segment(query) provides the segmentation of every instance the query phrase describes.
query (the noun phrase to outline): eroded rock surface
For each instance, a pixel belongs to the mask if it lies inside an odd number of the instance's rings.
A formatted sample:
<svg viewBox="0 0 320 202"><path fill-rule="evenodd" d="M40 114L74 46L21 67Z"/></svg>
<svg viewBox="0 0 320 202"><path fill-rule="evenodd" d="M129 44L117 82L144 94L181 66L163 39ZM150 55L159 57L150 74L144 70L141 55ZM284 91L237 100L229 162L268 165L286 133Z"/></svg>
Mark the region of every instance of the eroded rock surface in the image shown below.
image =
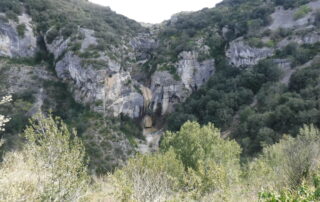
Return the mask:
<svg viewBox="0 0 320 202"><path fill-rule="evenodd" d="M276 30L280 28L292 28L303 27L308 26L308 25L313 23L315 19L314 18L313 14L316 10L320 9L320 1L318 0L317 1L313 1L307 4L306 4L312 11L303 17L299 19L294 19L294 15L297 11L300 8L292 9L288 9L286 10L282 7L277 7L275 12L271 15L273 22L268 28L272 30Z"/></svg>
<svg viewBox="0 0 320 202"><path fill-rule="evenodd" d="M238 67L245 66L254 65L258 63L261 60L273 55L274 53L274 49L265 47L261 48L252 47L246 44L242 38L240 38L230 43L230 48L227 50L226 55L229 59L231 63L232 64Z"/></svg>
<svg viewBox="0 0 320 202"><path fill-rule="evenodd" d="M10 20L7 22L0 20L0 56L11 57L33 57L37 50L37 39L33 31L32 19L27 14L23 14L20 16L18 16L18 22ZM24 24L25 26L24 32L23 36L18 34L17 27Z"/></svg>
<svg viewBox="0 0 320 202"><path fill-rule="evenodd" d="M60 60L57 61L55 68L58 77L64 81L69 83L72 88L75 99L79 102L89 104L94 110L116 116L121 114L125 114L133 118L141 118L147 110L162 115L172 112L173 105L184 101L192 92L196 90L206 82L214 72L214 59L198 62L198 53L194 51L192 52L182 52L179 57L179 61L174 65L178 71L176 77L165 71L156 71L151 77L150 84L140 83L132 77L133 71L141 71L141 66L149 57L149 52L157 46L157 43L150 34L141 34L130 41L131 47L127 48L135 51L127 54L129 58L135 56L137 60L129 64L120 64L117 60L111 59L103 53L99 51L100 57L94 59L99 61L101 68L97 69L94 65L86 63L86 59L82 58L69 49L70 39L64 39L58 36L51 44L47 44L48 50L53 53L55 58ZM97 41L92 30L81 29L85 37L81 42L81 52L85 52L91 45L95 45ZM135 68L130 68L135 65Z"/></svg>

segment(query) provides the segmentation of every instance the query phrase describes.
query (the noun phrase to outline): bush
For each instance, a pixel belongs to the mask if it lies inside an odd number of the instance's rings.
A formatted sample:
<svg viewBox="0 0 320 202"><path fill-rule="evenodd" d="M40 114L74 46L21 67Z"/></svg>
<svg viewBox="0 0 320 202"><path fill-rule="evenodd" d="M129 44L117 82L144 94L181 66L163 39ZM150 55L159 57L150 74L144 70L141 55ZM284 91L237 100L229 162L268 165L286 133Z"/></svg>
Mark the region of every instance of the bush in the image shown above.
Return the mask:
<svg viewBox="0 0 320 202"><path fill-rule="evenodd" d="M310 180L319 169L320 143L320 131L313 126L306 126L300 130L300 134L297 138L285 137L278 143L274 145L265 148L261 156L249 165L250 169L248 170L249 176L248 180L253 183L256 182L260 188L265 190L272 189L280 190L289 189L295 189L299 187L304 180Z"/></svg>
<svg viewBox="0 0 320 202"><path fill-rule="evenodd" d="M253 47L261 48L265 45L264 44L261 40L261 39L253 37L254 38L250 38L248 41L248 44Z"/></svg>
<svg viewBox="0 0 320 202"><path fill-rule="evenodd" d="M125 167L116 171L112 176L112 182L116 189L114 194L120 201L165 201L173 197L174 193L178 191L182 184L182 180L184 179L184 168L181 161L177 160L176 155L173 151L169 151L162 154L160 153L152 155L139 155L132 159L130 159Z"/></svg>
<svg viewBox="0 0 320 202"><path fill-rule="evenodd" d="M238 179L240 168L240 156L241 150L239 145L234 141L223 140L220 136L220 131L211 124L201 127L197 122L186 122L177 133L170 132L166 132L161 143L161 151L165 152L172 149L176 154L179 160L181 160L187 171L188 172L189 180L187 180L187 186L192 192L192 187L198 187L194 191L198 194L204 193L225 188L236 182Z"/></svg>
<svg viewBox="0 0 320 202"><path fill-rule="evenodd" d="M304 17L305 16L311 11L311 8L306 5L302 6L300 6L296 12L294 14L294 19L297 20Z"/></svg>
<svg viewBox="0 0 320 202"><path fill-rule="evenodd" d="M18 19L18 18L17 14L10 10L6 12L6 16L7 18L16 22L20 21Z"/></svg>
<svg viewBox="0 0 320 202"><path fill-rule="evenodd" d="M23 201L27 200L34 201L44 200L65 201L78 201L86 189L88 180L84 158L85 153L83 145L77 137L74 131L70 132L66 125L60 119L50 117L46 118L42 115L38 115L30 121L30 126L25 130L24 135L27 141L25 146L22 151L16 152L11 152L5 155L4 159L0 166L0 177L2 180L0 187L0 199L6 201Z"/></svg>
<svg viewBox="0 0 320 202"><path fill-rule="evenodd" d="M315 176L313 179L313 185L303 184L298 188L295 190L284 190L280 192L280 194L274 192L270 192L266 191L259 194L259 198L263 201L270 202L280 201L278 202L295 201L319 201L320 199L320 180L319 176Z"/></svg>
<svg viewBox="0 0 320 202"><path fill-rule="evenodd" d="M4 12L5 13L9 11L11 11L16 14L18 15L21 14L22 8L21 4L19 0L1 0L0 5L0 12Z"/></svg>
<svg viewBox="0 0 320 202"><path fill-rule="evenodd" d="M59 32L57 28L55 27L52 28L47 32L45 37L46 37L47 44L48 42L50 45L59 34Z"/></svg>
<svg viewBox="0 0 320 202"><path fill-rule="evenodd" d="M20 24L17 26L17 30L19 37L23 38L25 36L26 26L25 24Z"/></svg>

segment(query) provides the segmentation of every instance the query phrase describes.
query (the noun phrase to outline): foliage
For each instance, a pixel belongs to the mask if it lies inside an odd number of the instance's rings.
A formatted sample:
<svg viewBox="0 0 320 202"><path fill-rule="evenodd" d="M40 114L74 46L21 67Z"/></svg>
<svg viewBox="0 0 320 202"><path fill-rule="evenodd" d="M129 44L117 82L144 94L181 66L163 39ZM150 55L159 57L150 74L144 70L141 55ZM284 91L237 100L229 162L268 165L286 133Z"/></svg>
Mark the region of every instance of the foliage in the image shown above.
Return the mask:
<svg viewBox="0 0 320 202"><path fill-rule="evenodd" d="M177 155L178 159L180 159L188 172L189 179L187 183L189 188L198 187L200 192L202 193L228 186L233 182L237 181L237 177L239 173L239 161L241 150L238 144L234 141L223 140L220 136L220 131L211 124L201 127L197 122L186 122L177 133L167 132L164 136L164 138L161 143L161 150L165 152L172 149Z"/></svg>
<svg viewBox="0 0 320 202"><path fill-rule="evenodd" d="M269 202L277 202L298 201L319 201L320 199L319 177L315 176L313 186L307 185L308 184L303 184L296 190L290 191L283 191L279 194L271 192L264 192L260 193L259 197L264 201Z"/></svg>
<svg viewBox="0 0 320 202"><path fill-rule="evenodd" d="M294 14L294 19L296 20L302 18L308 14L311 10L311 8L306 5L302 6L300 6L296 12Z"/></svg>
<svg viewBox="0 0 320 202"><path fill-rule="evenodd" d="M168 117L168 129L174 131L179 130L182 124L188 120L197 121L201 124L205 124L211 122L234 137L243 147L244 151L244 155L253 154L260 151L264 145L269 145L279 141L283 133L295 135L298 133L298 129L304 124L314 124L319 127L320 123L318 117L320 113L319 104L319 88L318 84L319 78L319 63L308 64L305 63L312 60L316 61L315 55L319 52L319 44L301 46L295 43L291 43L281 51L277 52L275 58L283 58L292 61L292 66L297 66L289 81L278 80L284 75L273 59L269 59L262 61L257 65L241 70L231 67L227 64L222 62L218 64L216 72L210 80L202 87L198 91L193 93L183 104L176 106L176 111Z"/></svg>
<svg viewBox="0 0 320 202"><path fill-rule="evenodd" d="M27 141L25 146L22 151L16 152L11 152L6 155L0 167L0 174L2 181L0 188L0 199L6 201L28 200L37 201L41 200L64 201L74 201L79 200L86 188L88 178L86 172L86 168L84 159L85 151L82 144L76 135L75 131L70 132L68 128L60 119L51 117L46 118L42 115L37 115L30 120L30 124L23 134Z"/></svg>
<svg viewBox="0 0 320 202"><path fill-rule="evenodd" d="M220 65L217 73L200 89L188 98L186 102L180 106L178 106L176 112L169 116L169 120L176 120L174 121L168 121L168 126L170 130L178 130L180 127L179 123L183 123L183 121L192 120L198 121L202 124L212 122L224 130L228 127L236 112L242 107L250 104L255 93L257 93L263 85L265 83L276 81L281 77L281 70L271 61L267 61L259 62L259 64L251 68L241 71L240 70L225 64Z"/></svg>
<svg viewBox="0 0 320 202"><path fill-rule="evenodd" d="M304 128L300 129L300 133L298 137L294 138L286 136L277 144L265 148L262 155L251 163L249 164L248 175L248 181L256 182L256 185L263 189L267 189L286 190L284 189L294 190L300 186L305 181L311 181L313 176L319 171L319 159L320 151L319 147L320 143L320 131L313 126L304 126Z"/></svg>
<svg viewBox="0 0 320 202"><path fill-rule="evenodd" d="M178 133L166 132L161 144L161 151L155 154L147 155L139 155L129 160L127 164L124 168L118 169L111 175L112 183L115 187L115 194L120 200L129 201L159 201L172 200L181 197L200 199L203 194L223 190L237 182L240 172L240 154L241 150L238 144L233 141L223 140L220 136L220 131L210 124L201 128L198 123L192 122L186 122Z"/></svg>
<svg viewBox="0 0 320 202"><path fill-rule="evenodd" d="M285 9L291 8L295 8L307 3L313 0L273 0L277 6L281 5L284 6Z"/></svg>
<svg viewBox="0 0 320 202"><path fill-rule="evenodd" d="M0 12L5 13L9 11L11 11L15 14L17 14L15 15L21 14L22 8L21 4L19 0L1 0L0 5Z"/></svg>
<svg viewBox="0 0 320 202"><path fill-rule="evenodd" d="M142 26L138 23L114 12L109 8L96 5L84 0L69 1L65 0L59 0L55 1L49 0L25 0L25 4L34 21L37 23L38 32L45 33L50 30L49 43L53 41L56 36L61 35L65 38L77 33L80 27L83 28L94 29L97 37L102 40L102 44L108 44L119 45L120 41L119 36L125 36L134 34L136 31L143 30Z"/></svg>
<svg viewBox="0 0 320 202"><path fill-rule="evenodd" d="M19 24L17 27L17 31L19 36L23 38L25 34L26 29L26 25L24 24Z"/></svg>
<svg viewBox="0 0 320 202"><path fill-rule="evenodd" d="M137 123L129 118L124 116L116 118L105 116L96 112L92 112L89 108L76 102L68 90L67 85L61 82L53 81L44 81L43 85L48 95L47 99L44 100L43 111L48 111L52 110L54 115L60 117L70 126L76 128L80 138L81 138L86 149L86 154L89 159L88 166L90 171L99 174L104 174L113 170L118 166L124 163L124 162L128 157L127 156L133 153L134 141L135 138L141 138L142 134L141 129ZM125 149L120 149L118 143L129 145ZM130 142L126 139L134 140Z"/></svg>
<svg viewBox="0 0 320 202"><path fill-rule="evenodd" d="M181 161L177 160L176 155L173 151L167 151L169 152L150 155L139 155L132 159L130 159L125 167L116 171L112 177L112 182L116 188L115 195L122 201L162 201L170 199L172 196L178 189L181 185L181 181L184 177L184 168Z"/></svg>
<svg viewBox="0 0 320 202"><path fill-rule="evenodd" d="M235 201L241 199L241 201L258 201L259 196L261 201L292 201L288 199L302 200L306 201L319 198L319 180L318 175L319 171L320 139L320 132L313 125L301 127L299 136L295 138L286 136L279 143L266 147L261 155L252 160L244 161L241 170L239 163L240 146L233 141L223 140L220 136L219 130L210 125L200 127L198 123L186 122L178 133L166 132L162 141L160 151L151 155L139 155L129 160L128 164L111 175L109 183L114 184L114 193L119 200L130 201L166 201L170 200L185 201Z"/></svg>
<svg viewBox="0 0 320 202"><path fill-rule="evenodd" d="M209 54L202 55L197 59L201 61L208 58L215 58L217 63L221 61L224 56L224 51L228 43L240 36L254 35L258 34L262 27L268 25L271 21L269 16L273 11L275 7L271 4L261 0L253 1L246 0L234 6L232 1L229 5L226 0L214 8L206 9L197 12L185 14L179 14L175 16L174 20L166 22L161 29L158 37L159 39L159 47L150 53L150 61L144 66L148 66L144 69L150 74L160 67L169 62L174 64L179 58L179 54L183 51L196 51L201 52L201 47L199 47L199 42L201 42L209 48Z"/></svg>

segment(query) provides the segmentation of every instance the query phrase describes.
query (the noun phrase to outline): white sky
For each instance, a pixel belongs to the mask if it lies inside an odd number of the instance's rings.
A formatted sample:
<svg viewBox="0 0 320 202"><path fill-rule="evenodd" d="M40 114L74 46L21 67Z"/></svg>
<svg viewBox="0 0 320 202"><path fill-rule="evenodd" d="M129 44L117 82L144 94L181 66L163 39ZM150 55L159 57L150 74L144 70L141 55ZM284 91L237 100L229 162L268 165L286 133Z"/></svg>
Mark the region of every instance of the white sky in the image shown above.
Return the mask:
<svg viewBox="0 0 320 202"><path fill-rule="evenodd" d="M110 6L110 8L118 13L126 16L139 22L152 23L159 23L170 18L172 15L182 11L196 11L206 7L210 8L215 6L215 4L221 2L221 0L89 0L91 2L106 6Z"/></svg>

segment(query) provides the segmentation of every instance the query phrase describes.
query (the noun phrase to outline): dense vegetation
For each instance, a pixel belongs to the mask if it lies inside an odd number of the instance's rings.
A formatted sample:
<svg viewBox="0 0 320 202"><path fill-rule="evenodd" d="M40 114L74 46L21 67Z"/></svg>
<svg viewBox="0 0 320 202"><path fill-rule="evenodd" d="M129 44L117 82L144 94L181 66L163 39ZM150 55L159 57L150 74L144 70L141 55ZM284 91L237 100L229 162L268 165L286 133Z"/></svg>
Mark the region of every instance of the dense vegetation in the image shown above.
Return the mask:
<svg viewBox="0 0 320 202"><path fill-rule="evenodd" d="M0 200L7 201L208 201L221 201L320 201L320 131L320 69L320 44L306 45L291 43L275 51L275 55L264 60L253 66L236 68L230 64L225 55L229 42L241 36L250 46L275 48L278 42L296 33L289 29L281 29L274 31L263 29L271 23L270 15L278 5L287 9L298 8L293 17L297 20L310 13L310 8L303 5L311 0L226 0L215 8L175 16L174 20L159 25L159 48L148 52L150 59L142 68L150 75L157 69L170 71L178 81L175 63L179 60L179 54L183 51L198 51L200 61L214 57L216 69L215 73L206 84L191 95L185 103L176 106L176 111L166 119L168 129L161 140L159 151L152 154L135 154L136 141L143 138L139 122L124 116L113 118L93 112L86 106L76 103L67 86L53 76L49 80L31 77L46 93L41 109L44 113L29 120L31 110L37 98L36 90L31 88L0 101L0 135L6 142L0 141ZM49 44L58 36L69 37L73 40L70 49L84 58L99 57L97 50L106 51L125 44L129 38L147 29L135 22L115 13L108 8L96 6L84 0L1 0L0 11L6 13L6 18L17 21L24 7L36 23L38 35L45 36ZM33 67L30 74L40 66L50 72L54 61L45 49L35 59L12 59L0 58L0 89L4 94L10 88L7 81L10 70ZM91 52L79 53L81 36L79 28L94 29L99 45L90 48ZM280 59L289 61L291 69L282 69L276 62ZM26 28L23 23L17 26L18 35L23 36ZM316 20L314 29L319 28L320 11L314 15ZM125 147L114 147L113 143L125 144L129 142L127 151L121 150ZM284 79L288 73L292 72L288 81ZM120 55L124 53L112 50Z"/></svg>
<svg viewBox="0 0 320 202"><path fill-rule="evenodd" d="M110 8L98 6L90 3L84 0L77 0L69 1L59 0L55 1L45 0L26 0L27 7L34 20L38 23L38 31L43 32L47 32L50 28L50 38L53 38L61 32L64 37L68 37L77 31L79 27L94 29L98 37L108 42L116 43L112 40L121 40L119 36L134 34L134 32L143 28L136 22L118 14L110 10Z"/></svg>
<svg viewBox="0 0 320 202"><path fill-rule="evenodd" d="M124 57L127 53L123 45L129 42L129 37L134 37L137 33L148 30L135 21L121 15L117 14L108 7L104 7L96 5L85 0L58 0L54 1L50 0L4 0L0 2L0 12L6 13L6 18L2 20L12 19L18 22L18 15L21 15L23 10L30 15L35 23L38 35L46 38L47 43L52 43L57 37L70 38L69 49L77 53L80 57L93 59L86 61L93 63L98 69L100 62L96 59L100 56L98 51L105 54L121 63L129 63L129 59ZM79 52L81 45L79 42L84 38L83 32L79 33L80 29L90 29L95 31L94 35L97 39L97 45L93 45L85 52ZM18 32L20 36L24 36L24 25L22 24L18 26ZM3 18L1 15L0 20Z"/></svg>
<svg viewBox="0 0 320 202"><path fill-rule="evenodd" d="M270 19L269 15L273 12L274 8L272 3L267 3L261 0L255 1L245 0L239 5L234 2L228 4L222 3L216 7L211 9L206 9L190 14L179 14L176 16L176 20L165 23L164 27L159 34L160 47L152 55L152 59L147 63L145 68L149 71L155 71L159 64L173 63L177 61L179 54L183 51L199 50L201 54L199 60L203 60L214 56L217 64L223 62L224 52L227 42L244 35L251 33L250 30L256 31L270 23ZM203 41L210 48L209 52L201 50L204 47L198 47L197 41ZM227 31L222 32L223 28Z"/></svg>
<svg viewBox="0 0 320 202"><path fill-rule="evenodd" d="M116 200L127 201L173 201L208 200L235 201L240 199L244 201L253 200L270 201L319 200L319 176L320 134L319 130L312 126L305 126L300 129L298 137L294 138L286 136L279 143L265 148L262 154L251 162L240 164L240 156L241 148L235 141L231 141L221 138L220 131L211 124L201 127L197 122L186 122L177 133L165 132L160 151L154 154L139 155L129 160L126 166L118 169L111 175L94 179L88 175L84 147L74 130L70 130L60 119L49 116L36 115L30 122L23 134L27 141L21 151L6 152L0 165L0 176L2 180L0 187L0 196L3 201L22 200L53 200L86 201Z"/></svg>
<svg viewBox="0 0 320 202"><path fill-rule="evenodd" d="M151 201L160 200L164 201L171 200L184 201L197 200L238 201L257 201L259 196L262 201L285 201L308 199L319 200L319 187L318 183L319 169L319 131L312 126L305 126L301 129L297 138L285 137L275 145L266 147L260 156L251 162L240 165L240 147L236 142L222 139L219 130L210 124L203 127L194 122L186 122L177 133L169 132L165 134L159 153L153 155L137 157L129 161L127 166L115 172L114 176L118 190L115 194L123 200L135 200L140 201L146 199Z"/></svg>
<svg viewBox="0 0 320 202"><path fill-rule="evenodd" d="M176 19L171 21L165 22L163 28L159 34L159 41L160 47L156 49L154 53L151 53L151 60L145 66L145 70L152 72L165 64L170 64L175 63L178 59L179 54L183 51L190 51L195 50L200 51L201 55L198 60L203 60L211 57L215 58L218 65L223 61L225 48L227 43L240 36L244 36L252 39L256 37L260 38L264 27L272 22L270 15L274 10L275 6L283 6L286 8L296 8L306 3L310 2L310 0L274 0L270 1L258 0L225 0L214 8L206 9L190 14L177 14ZM210 52L201 52L201 47L197 47L197 41L203 41L210 48ZM307 11L302 7L300 12L296 15L299 17L304 15ZM175 74L175 70L171 70L171 73Z"/></svg>
<svg viewBox="0 0 320 202"><path fill-rule="evenodd" d="M258 151L261 151L263 145L269 145L279 141L283 134L291 134L296 135L299 127L305 124L314 124L320 126L319 118L320 114L319 101L319 58L314 58L313 64L305 68L299 69L293 74L289 82L288 86L280 81L281 76L284 74L272 60L266 60L251 68L248 68L244 71L225 65L219 66L219 70L209 81L205 86L196 92L183 104L177 107L177 111L168 118L169 129L174 130L178 130L183 123L188 120L198 121L203 124L210 122L214 123L239 141L247 154L253 154ZM297 48L294 44L289 44L286 53L280 53L275 57L294 57L293 64L301 65L318 53L319 48L319 44L309 47L301 47Z"/></svg>
<svg viewBox="0 0 320 202"><path fill-rule="evenodd" d="M13 60L2 58L0 61L0 92L6 92L7 88L15 89L20 87L8 85L12 82L10 77L17 71L24 69L30 76L28 82L24 83L27 89L17 90L12 95L12 102L0 106L0 114L9 115L11 120L6 126L6 133L0 134L0 138L7 140L3 146L3 151L8 151L14 149L20 149L23 145L23 139L20 135L24 130L35 105L38 94L39 87L43 89L45 95L41 109L44 113L51 111L53 115L61 117L69 127L73 127L78 131L78 135L83 142L86 149L86 154L89 159L88 165L90 170L97 173L105 173L112 170L126 159L126 152L118 148L114 150L111 142L125 141L129 140L129 144L133 147L128 148L128 153L134 154L133 148L137 145L135 138L143 139L140 126L137 122L124 116L116 118L108 117L92 111L86 106L76 103L69 91L67 85L56 79L53 73L52 78L42 79L37 77L37 75L31 72L43 69L50 72L46 63L37 64L31 63L32 66L27 65L25 60Z"/></svg>

